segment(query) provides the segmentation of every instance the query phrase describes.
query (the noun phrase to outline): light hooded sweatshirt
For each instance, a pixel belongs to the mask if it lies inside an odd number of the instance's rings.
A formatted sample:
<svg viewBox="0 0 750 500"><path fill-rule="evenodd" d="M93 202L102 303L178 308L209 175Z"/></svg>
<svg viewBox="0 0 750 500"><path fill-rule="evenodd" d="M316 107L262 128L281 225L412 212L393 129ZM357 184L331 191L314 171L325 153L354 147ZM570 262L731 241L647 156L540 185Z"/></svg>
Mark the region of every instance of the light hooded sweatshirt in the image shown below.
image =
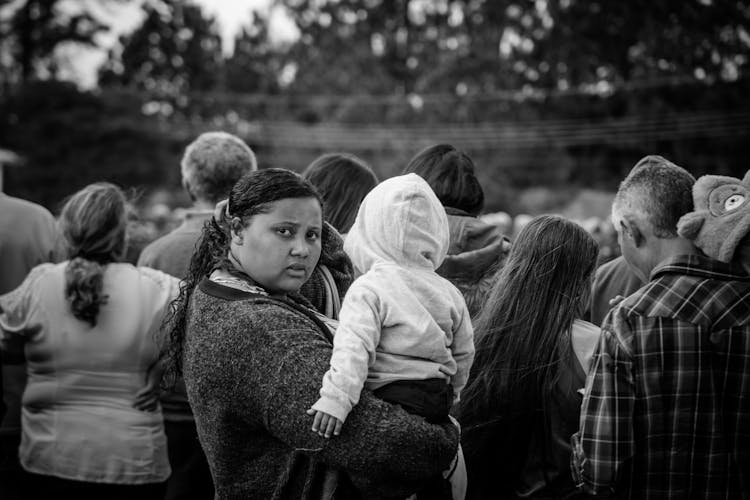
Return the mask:
<svg viewBox="0 0 750 500"><path fill-rule="evenodd" d="M456 401L466 382L474 355L473 328L463 296L456 287L435 272L446 256L449 243L449 229L445 210L427 183L415 173L391 178L379 184L364 199L343 247L361 276L353 282L344 299L339 317L340 323L335 334L330 368L324 377L319 399L312 409L327 413L343 421L359 399L363 387L373 390L395 381L421 380L441 378L453 386Z"/></svg>

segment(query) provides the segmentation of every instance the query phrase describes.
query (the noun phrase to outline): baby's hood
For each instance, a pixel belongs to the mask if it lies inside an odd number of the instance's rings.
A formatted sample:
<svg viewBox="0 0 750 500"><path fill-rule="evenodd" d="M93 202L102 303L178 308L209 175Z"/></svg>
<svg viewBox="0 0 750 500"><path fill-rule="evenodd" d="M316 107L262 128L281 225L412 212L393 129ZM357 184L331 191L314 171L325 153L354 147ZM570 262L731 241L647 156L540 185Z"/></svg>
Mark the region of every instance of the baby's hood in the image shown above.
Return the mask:
<svg viewBox="0 0 750 500"><path fill-rule="evenodd" d="M449 232L447 216L442 205L428 184L420 177L413 173L387 179L375 187L363 200L354 223L345 241L344 248L358 272L365 273L379 262L390 262L407 267L416 267L434 270L443 262L449 245Z"/></svg>

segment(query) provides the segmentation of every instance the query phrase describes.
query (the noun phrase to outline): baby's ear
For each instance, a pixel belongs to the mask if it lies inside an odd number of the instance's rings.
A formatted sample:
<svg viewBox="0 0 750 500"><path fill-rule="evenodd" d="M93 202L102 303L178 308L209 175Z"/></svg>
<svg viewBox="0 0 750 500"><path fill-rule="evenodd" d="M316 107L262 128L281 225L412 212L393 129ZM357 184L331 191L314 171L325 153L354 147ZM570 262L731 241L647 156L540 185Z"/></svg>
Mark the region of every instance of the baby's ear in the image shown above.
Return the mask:
<svg viewBox="0 0 750 500"><path fill-rule="evenodd" d="M689 240L695 240L705 221L705 212L691 212L681 217L682 218L678 221L677 228L678 235Z"/></svg>

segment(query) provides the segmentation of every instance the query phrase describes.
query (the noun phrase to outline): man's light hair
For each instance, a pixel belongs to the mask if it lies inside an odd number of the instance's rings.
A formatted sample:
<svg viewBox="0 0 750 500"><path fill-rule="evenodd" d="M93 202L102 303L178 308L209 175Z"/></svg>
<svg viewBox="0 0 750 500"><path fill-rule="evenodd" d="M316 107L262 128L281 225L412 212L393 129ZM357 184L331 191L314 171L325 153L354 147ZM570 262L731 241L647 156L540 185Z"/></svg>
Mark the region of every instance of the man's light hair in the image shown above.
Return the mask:
<svg viewBox="0 0 750 500"><path fill-rule="evenodd" d="M187 147L181 162L181 170L183 181L187 183L193 197L200 200L215 203L223 199L227 198L232 187L244 174L257 170L257 162L253 152L244 141L234 135L223 132L208 132L202 134Z"/></svg>
<svg viewBox="0 0 750 500"><path fill-rule="evenodd" d="M641 159L621 183L612 206L612 222L619 231L621 219L626 216L648 223L658 238L677 238L677 222L684 215L693 210L692 187L696 180L689 172L660 156L652 155Z"/></svg>

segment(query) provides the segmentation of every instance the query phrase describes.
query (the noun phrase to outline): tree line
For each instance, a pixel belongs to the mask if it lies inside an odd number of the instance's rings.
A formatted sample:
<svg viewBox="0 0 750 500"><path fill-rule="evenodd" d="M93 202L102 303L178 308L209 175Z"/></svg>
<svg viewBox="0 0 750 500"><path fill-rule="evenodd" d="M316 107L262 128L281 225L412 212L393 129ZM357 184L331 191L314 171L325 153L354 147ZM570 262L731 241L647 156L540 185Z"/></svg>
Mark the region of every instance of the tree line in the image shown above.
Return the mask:
<svg viewBox="0 0 750 500"><path fill-rule="evenodd" d="M143 178L135 175L133 183L172 182L171 174L154 174L172 166L184 137L203 128L231 128L282 166L297 168L326 147L324 139L335 132L339 140L388 173L420 144L399 144L396 126L413 126L420 141L466 138L466 146L485 166L487 184L509 186L591 182L609 189L639 154L657 151L694 166L691 170L741 175L746 167L748 120L748 55L750 51L750 5L740 0L633 0L625 3L600 0L274 0L273 8L282 9L298 30L296 40L275 43L268 12L249 12L229 55L223 53L217 21L188 0L113 0L68 2L60 0L0 0L0 81L4 95L0 118L0 146L16 149L30 161L15 173L17 188L40 169L52 177L50 162L71 166L84 179L84 172L118 172L125 161L112 151L126 151L145 129ZM97 14L103 7L129 5L141 10L141 24L115 42L98 72L98 90L86 93L54 81L60 69L55 50L65 43L100 44L100 36L113 28ZM285 123L306 126L310 139L304 152L273 139L295 129ZM371 130L340 135L334 124L377 127L383 143L366 141ZM70 122L85 119L77 128L95 128L89 135L65 140ZM59 141L61 145L42 159L33 144ZM85 143L93 150L80 154L76 147ZM149 160L148 147L160 151ZM60 135L35 137L53 130ZM394 143L395 153L381 150Z"/></svg>

